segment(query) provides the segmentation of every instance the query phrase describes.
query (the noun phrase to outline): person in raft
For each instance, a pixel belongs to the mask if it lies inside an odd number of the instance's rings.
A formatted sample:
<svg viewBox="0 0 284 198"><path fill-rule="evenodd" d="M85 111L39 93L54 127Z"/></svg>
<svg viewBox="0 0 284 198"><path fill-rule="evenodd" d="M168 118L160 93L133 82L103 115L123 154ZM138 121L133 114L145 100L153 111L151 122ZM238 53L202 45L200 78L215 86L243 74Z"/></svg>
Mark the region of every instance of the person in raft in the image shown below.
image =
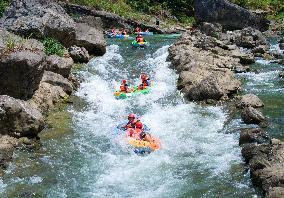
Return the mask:
<svg viewBox="0 0 284 198"><path fill-rule="evenodd" d="M128 116L128 120L127 124L123 127L121 128L128 129L136 129L136 123L140 122L140 120L136 118L135 114L129 114Z"/></svg>
<svg viewBox="0 0 284 198"><path fill-rule="evenodd" d="M142 82L138 87L139 90L142 90L148 88L151 84L151 83L150 79L148 75L144 73L142 73L140 77L142 81Z"/></svg>
<svg viewBox="0 0 284 198"><path fill-rule="evenodd" d="M111 31L112 35L116 36L114 35L118 34L116 33L116 29L113 27Z"/></svg>
<svg viewBox="0 0 284 198"><path fill-rule="evenodd" d="M137 43L141 43L145 42L145 41L141 34L138 34L136 37L136 41Z"/></svg>
<svg viewBox="0 0 284 198"><path fill-rule="evenodd" d="M121 30L121 35L127 35L127 33L125 29L123 27Z"/></svg>
<svg viewBox="0 0 284 198"><path fill-rule="evenodd" d="M127 80L123 79L125 80L122 80L122 82L120 86L120 92L125 93L129 93L133 91L133 90L128 87L128 85Z"/></svg>
<svg viewBox="0 0 284 198"><path fill-rule="evenodd" d="M137 27L135 28L135 32L139 33L140 31L141 33L141 28Z"/></svg>

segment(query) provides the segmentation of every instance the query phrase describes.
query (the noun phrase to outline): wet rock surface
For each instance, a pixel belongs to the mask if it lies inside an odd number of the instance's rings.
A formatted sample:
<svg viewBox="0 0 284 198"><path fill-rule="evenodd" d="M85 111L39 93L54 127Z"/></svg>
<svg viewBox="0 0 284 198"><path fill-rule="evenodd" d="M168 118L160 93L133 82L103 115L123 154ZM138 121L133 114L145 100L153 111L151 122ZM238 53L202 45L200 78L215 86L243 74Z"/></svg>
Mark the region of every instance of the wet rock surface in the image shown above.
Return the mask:
<svg viewBox="0 0 284 198"><path fill-rule="evenodd" d="M253 142L260 143L264 143L270 138L268 138L266 133L263 129L259 128L247 128L245 129L241 129L239 141L240 146L241 145L247 143L255 143Z"/></svg>
<svg viewBox="0 0 284 198"><path fill-rule="evenodd" d="M265 123L267 121L264 115L258 110L250 106L248 106L243 109L241 113L241 117L245 124L258 124Z"/></svg>
<svg viewBox="0 0 284 198"><path fill-rule="evenodd" d="M251 170L251 175L253 184L263 189L264 193L267 197L279 197L283 194L284 176L284 162L283 164L284 156L284 143L279 140L272 139L271 143L258 145L252 144L248 144L242 149L242 153Z"/></svg>

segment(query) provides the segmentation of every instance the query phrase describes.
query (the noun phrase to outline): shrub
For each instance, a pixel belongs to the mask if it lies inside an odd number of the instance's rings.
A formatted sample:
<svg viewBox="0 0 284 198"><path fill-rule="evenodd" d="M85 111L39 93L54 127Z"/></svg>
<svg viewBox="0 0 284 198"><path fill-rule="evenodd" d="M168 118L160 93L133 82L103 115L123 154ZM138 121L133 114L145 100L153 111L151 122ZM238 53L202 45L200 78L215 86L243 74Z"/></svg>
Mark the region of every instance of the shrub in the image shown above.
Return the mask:
<svg viewBox="0 0 284 198"><path fill-rule="evenodd" d="M64 55L65 48L60 42L53 38L45 38L43 41L45 53L48 55L57 55L61 57Z"/></svg>

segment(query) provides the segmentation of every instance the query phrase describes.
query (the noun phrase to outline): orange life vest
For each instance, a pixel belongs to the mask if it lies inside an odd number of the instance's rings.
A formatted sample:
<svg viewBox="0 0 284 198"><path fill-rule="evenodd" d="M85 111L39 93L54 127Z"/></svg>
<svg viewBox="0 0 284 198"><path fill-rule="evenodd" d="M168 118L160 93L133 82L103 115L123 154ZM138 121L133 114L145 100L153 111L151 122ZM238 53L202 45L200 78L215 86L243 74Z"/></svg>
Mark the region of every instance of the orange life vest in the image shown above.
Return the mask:
<svg viewBox="0 0 284 198"><path fill-rule="evenodd" d="M127 91L126 86L126 84L121 84L120 87L121 92L126 92Z"/></svg>

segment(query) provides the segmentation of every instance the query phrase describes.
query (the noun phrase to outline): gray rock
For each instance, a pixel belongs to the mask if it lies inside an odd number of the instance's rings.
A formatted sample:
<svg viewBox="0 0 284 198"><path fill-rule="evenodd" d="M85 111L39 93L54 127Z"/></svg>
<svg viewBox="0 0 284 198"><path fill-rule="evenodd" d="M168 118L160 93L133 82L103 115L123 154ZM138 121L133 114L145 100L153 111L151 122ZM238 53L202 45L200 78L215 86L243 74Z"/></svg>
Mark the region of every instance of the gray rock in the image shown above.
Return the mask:
<svg viewBox="0 0 284 198"><path fill-rule="evenodd" d="M256 95L252 94L247 94L243 96L242 97L239 103L239 104L236 105L240 108L242 108L250 106L256 108L265 106L264 105L263 103Z"/></svg>
<svg viewBox="0 0 284 198"><path fill-rule="evenodd" d="M8 95L20 99L27 99L31 98L34 92L38 87L44 71L45 64L45 55L43 51L43 47L41 43L33 39L28 39L24 40L12 34L8 33L4 30L0 30L0 48L2 51L0 58L0 95Z"/></svg>
<svg viewBox="0 0 284 198"><path fill-rule="evenodd" d="M47 71L51 71L55 73L57 73L63 76L63 77L68 78L69 74L70 74L72 66L74 63L72 59L72 58L68 57L70 58L64 57L60 57L55 55L51 55L46 58L47 65L45 69Z"/></svg>
<svg viewBox="0 0 284 198"><path fill-rule="evenodd" d="M74 61L77 62L82 63L86 63L88 62L90 57L89 56L88 51L83 47L71 46L68 50L69 54Z"/></svg>
<svg viewBox="0 0 284 198"><path fill-rule="evenodd" d="M269 49L267 45L262 45L255 47L252 51L252 53L257 54L263 54L267 52L268 52Z"/></svg>
<svg viewBox="0 0 284 198"><path fill-rule="evenodd" d="M225 0L199 0L194 3L196 21L199 23L204 22L215 23L219 23L224 27L228 29L242 29L246 27L252 27L259 30L264 31L268 30L269 26L269 21L263 17L255 14L241 7L229 2Z"/></svg>
<svg viewBox="0 0 284 198"><path fill-rule="evenodd" d="M69 95L73 92L73 88L72 84L67 80L69 79L64 78L62 75L48 71L45 71L42 80L42 82L45 82L50 84L54 86L58 86L62 88L64 91L65 92Z"/></svg>
<svg viewBox="0 0 284 198"><path fill-rule="evenodd" d="M7 135L1 135L0 138L0 167L2 168L6 168L8 165L8 161L9 163L12 159L13 151L14 151L14 147L18 145L18 142L16 138L11 137Z"/></svg>
<svg viewBox="0 0 284 198"><path fill-rule="evenodd" d="M200 28L201 32L207 35L208 36L216 37L220 37L220 35L222 32L222 26L219 24L213 24L204 22L200 24Z"/></svg>
<svg viewBox="0 0 284 198"><path fill-rule="evenodd" d="M101 55L105 54L106 50L106 43L102 31L93 27L89 26L85 23L77 23L76 26L76 40L75 45L80 46L78 47L83 47L89 51L87 52L93 53L91 54Z"/></svg>
<svg viewBox="0 0 284 198"><path fill-rule="evenodd" d="M282 71L279 75L280 78L284 78L284 71Z"/></svg>
<svg viewBox="0 0 284 198"><path fill-rule="evenodd" d="M267 135L263 129L259 128L250 128L246 129L241 129L240 137L239 141L239 145L241 145L247 143L254 143L254 142L258 143L262 143L267 142L268 138Z"/></svg>
<svg viewBox="0 0 284 198"><path fill-rule="evenodd" d="M1 95L0 98L0 134L7 134L11 136L18 137L35 137L43 128L45 123L42 115L39 111L35 109L28 103L5 95Z"/></svg>
<svg viewBox="0 0 284 198"><path fill-rule="evenodd" d="M280 43L279 46L281 50L284 50L284 43Z"/></svg>
<svg viewBox="0 0 284 198"><path fill-rule="evenodd" d="M10 6L0 22L0 26L4 27L13 32L17 34L28 36L32 35L34 37L39 38L48 37L52 37L57 39L67 47L71 46L75 38L75 23L71 17L67 15L62 7L52 1L48 0L45 1L41 0L13 0L11 6Z"/></svg>
<svg viewBox="0 0 284 198"><path fill-rule="evenodd" d="M244 122L244 123L249 124L259 124L263 122L266 122L266 119L264 115L259 111L250 106L249 107L245 107L242 111L241 113L241 117Z"/></svg>
<svg viewBox="0 0 284 198"><path fill-rule="evenodd" d="M229 47L223 42L212 37L209 37L197 31L195 32L185 32L182 36L174 45L169 48L169 53L168 60L172 62L171 67L179 73L178 85L178 89L180 89L189 100L211 100L209 99L218 100L227 100L232 94L237 92L240 88L241 83L236 78L231 70L239 66L239 59L232 57L232 53Z"/></svg>
<svg viewBox="0 0 284 198"><path fill-rule="evenodd" d="M32 99L29 100L29 102L33 107L38 109L41 113L46 114L56 103L61 101L68 97L68 93L64 92L63 88L59 86L55 86L45 82L41 82L39 88L35 93L32 98Z"/></svg>
<svg viewBox="0 0 284 198"><path fill-rule="evenodd" d="M269 189L267 194L266 197L267 198L279 198L284 197L284 187L274 187Z"/></svg>

